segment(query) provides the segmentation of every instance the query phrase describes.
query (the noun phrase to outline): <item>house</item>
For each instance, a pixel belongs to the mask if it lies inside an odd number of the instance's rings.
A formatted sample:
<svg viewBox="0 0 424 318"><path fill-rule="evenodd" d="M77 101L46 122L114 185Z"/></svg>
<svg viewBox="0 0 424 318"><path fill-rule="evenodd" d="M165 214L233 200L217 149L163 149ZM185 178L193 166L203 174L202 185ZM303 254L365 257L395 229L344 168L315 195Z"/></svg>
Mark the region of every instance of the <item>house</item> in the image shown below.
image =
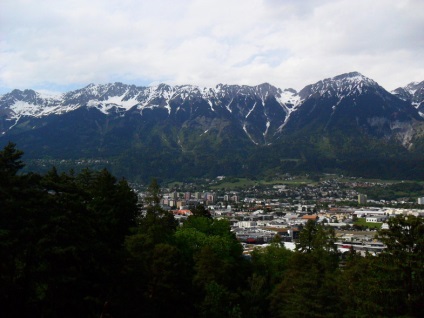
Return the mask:
<svg viewBox="0 0 424 318"><path fill-rule="evenodd" d="M315 221L319 218L318 217L317 215L304 215L300 218L303 220L307 220L306 221L310 220Z"/></svg>
<svg viewBox="0 0 424 318"><path fill-rule="evenodd" d="M189 210L185 209L182 209L178 210L174 210L171 212L175 215L179 215L188 216L192 215L192 212Z"/></svg>
<svg viewBox="0 0 424 318"><path fill-rule="evenodd" d="M237 226L241 228L248 228L257 226L257 222L255 221L241 221L239 222L234 224Z"/></svg>

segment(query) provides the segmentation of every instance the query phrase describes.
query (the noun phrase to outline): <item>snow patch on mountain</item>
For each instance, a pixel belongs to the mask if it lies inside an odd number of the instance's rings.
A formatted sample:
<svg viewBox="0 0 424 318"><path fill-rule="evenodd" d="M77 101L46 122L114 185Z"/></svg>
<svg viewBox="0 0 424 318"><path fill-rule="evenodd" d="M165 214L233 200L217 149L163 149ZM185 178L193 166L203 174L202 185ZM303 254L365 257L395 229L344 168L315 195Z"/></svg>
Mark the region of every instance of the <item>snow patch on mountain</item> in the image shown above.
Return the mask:
<svg viewBox="0 0 424 318"><path fill-rule="evenodd" d="M286 118L286 121L292 112L295 111L300 104L301 100L299 95L295 90L291 89L286 89L280 93L276 98L276 99L279 103L284 109L287 115Z"/></svg>
<svg viewBox="0 0 424 318"><path fill-rule="evenodd" d="M246 118L250 117L249 116L255 108L257 104L256 101L245 117Z"/></svg>
<svg viewBox="0 0 424 318"><path fill-rule="evenodd" d="M256 145L258 145L258 144L252 137L249 133L247 129L247 125L245 124L243 124L243 129L246 134L252 142L253 143Z"/></svg>
<svg viewBox="0 0 424 318"><path fill-rule="evenodd" d="M267 136L269 128L271 124L272 123L268 120L270 119L267 119L266 126L266 128L263 134L264 137Z"/></svg>
<svg viewBox="0 0 424 318"><path fill-rule="evenodd" d="M127 111L139 103L138 102L135 98L133 98L126 100L125 101L123 97L126 95L122 95L120 96L112 96L107 99L102 101L95 99L89 100L87 104L87 107L94 107L96 108L105 114L108 114L114 107L121 108Z"/></svg>

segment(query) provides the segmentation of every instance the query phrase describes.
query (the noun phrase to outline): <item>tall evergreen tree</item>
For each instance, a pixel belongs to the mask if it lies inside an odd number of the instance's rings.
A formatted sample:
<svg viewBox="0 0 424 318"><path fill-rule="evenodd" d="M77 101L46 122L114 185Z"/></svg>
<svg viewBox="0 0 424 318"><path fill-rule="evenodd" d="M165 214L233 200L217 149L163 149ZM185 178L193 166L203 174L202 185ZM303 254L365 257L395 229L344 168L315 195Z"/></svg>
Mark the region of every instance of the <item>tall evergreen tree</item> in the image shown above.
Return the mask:
<svg viewBox="0 0 424 318"><path fill-rule="evenodd" d="M383 229L378 232L377 238L383 242L387 247L381 256L387 263L392 264L398 269L398 272L401 276L401 284L405 293L404 298L408 307L408 314L415 316L424 316L424 222L424 218L411 215L406 216L400 215L388 220L389 229Z"/></svg>

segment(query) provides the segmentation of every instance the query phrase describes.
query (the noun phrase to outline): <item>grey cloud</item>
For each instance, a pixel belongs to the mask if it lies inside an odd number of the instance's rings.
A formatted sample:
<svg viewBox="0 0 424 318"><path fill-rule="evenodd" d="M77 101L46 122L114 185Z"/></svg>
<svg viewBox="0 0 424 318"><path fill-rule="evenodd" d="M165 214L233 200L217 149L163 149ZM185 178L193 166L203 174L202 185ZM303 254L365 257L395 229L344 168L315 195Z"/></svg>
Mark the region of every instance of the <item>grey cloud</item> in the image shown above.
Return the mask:
<svg viewBox="0 0 424 318"><path fill-rule="evenodd" d="M255 84L266 81L283 88L290 86L299 89L313 81L357 69L389 89L403 85L410 81L424 79L424 66L421 61L424 45L424 38L421 34L424 27L424 1L388 0L327 1L309 0L305 1L289 0L187 0L177 1L167 0L149 1L119 0L65 1L3 0L0 15L0 90L46 86L68 87L80 83L118 81L142 83L166 81L171 84L183 84L214 85L220 82L225 83Z"/></svg>

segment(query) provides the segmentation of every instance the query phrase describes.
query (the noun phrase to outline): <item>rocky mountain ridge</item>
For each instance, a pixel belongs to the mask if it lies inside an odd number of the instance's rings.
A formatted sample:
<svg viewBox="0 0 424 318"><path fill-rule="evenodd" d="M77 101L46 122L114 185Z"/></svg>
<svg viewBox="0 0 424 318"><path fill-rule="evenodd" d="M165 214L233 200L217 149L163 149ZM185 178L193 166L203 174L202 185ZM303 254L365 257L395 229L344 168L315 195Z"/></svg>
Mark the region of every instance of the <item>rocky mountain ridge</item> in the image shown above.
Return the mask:
<svg viewBox="0 0 424 318"><path fill-rule="evenodd" d="M352 72L325 79L307 86L298 92L291 89L282 90L266 83L255 86L220 84L213 88L205 88L191 85L173 86L162 84L152 87L140 87L118 83L99 85L91 84L84 88L55 96L46 96L31 90L15 90L0 97L0 142L15 141L32 158L97 158L113 162L118 166L125 165L123 175L142 173L138 169L137 164L143 163L153 175L173 175L178 168L184 174L241 174L285 169L294 165L299 168L322 162L322 168L339 165L344 169L345 163L365 155L382 162L391 158L419 158L424 151L424 120L419 110L420 87L411 85L391 94L371 79L356 72Z"/></svg>
<svg viewBox="0 0 424 318"><path fill-rule="evenodd" d="M406 101L411 102L420 112L422 117L423 115L424 117L424 81L420 82L412 82L407 85L404 87L400 87L396 89L391 93L395 94L398 97Z"/></svg>

